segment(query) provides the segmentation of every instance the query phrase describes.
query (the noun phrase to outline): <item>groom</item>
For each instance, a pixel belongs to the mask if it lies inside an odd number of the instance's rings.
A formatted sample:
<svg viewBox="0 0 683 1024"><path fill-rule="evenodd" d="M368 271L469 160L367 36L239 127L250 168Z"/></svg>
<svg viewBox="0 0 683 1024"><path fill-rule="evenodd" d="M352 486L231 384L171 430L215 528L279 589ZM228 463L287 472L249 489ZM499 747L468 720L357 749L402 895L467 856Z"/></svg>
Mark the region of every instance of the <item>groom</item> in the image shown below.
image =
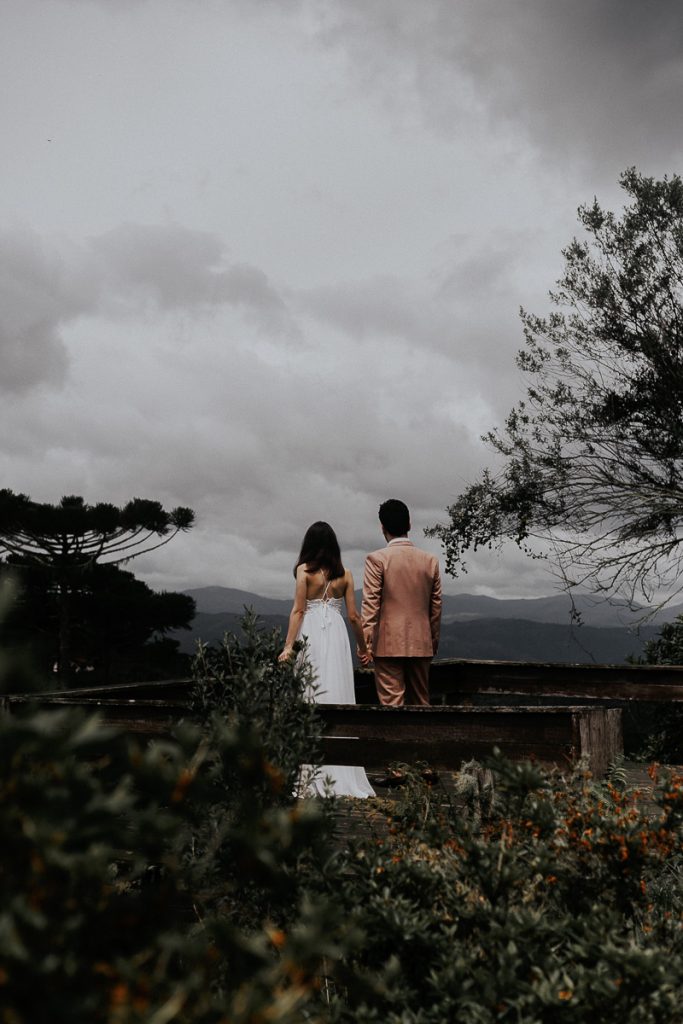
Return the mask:
<svg viewBox="0 0 683 1024"><path fill-rule="evenodd" d="M415 547L407 536L411 527L409 509L399 499L389 499L379 507L380 524L387 546L368 555L365 564L362 604L362 625L369 651L374 661L375 680L380 704L399 707L405 704L429 705L429 671L432 658L437 652L441 617L441 585L437 558Z"/></svg>

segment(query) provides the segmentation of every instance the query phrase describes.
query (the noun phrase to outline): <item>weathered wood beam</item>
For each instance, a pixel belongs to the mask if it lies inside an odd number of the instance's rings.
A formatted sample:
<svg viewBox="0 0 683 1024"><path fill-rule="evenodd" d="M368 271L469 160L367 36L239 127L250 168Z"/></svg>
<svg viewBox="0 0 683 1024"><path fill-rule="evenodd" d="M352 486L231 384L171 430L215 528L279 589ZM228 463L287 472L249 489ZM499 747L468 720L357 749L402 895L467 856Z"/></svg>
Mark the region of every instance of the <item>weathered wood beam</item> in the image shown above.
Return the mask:
<svg viewBox="0 0 683 1024"><path fill-rule="evenodd" d="M324 759L329 764L361 764L369 768L385 767L390 763L423 761L437 768L458 770L463 760L487 758L496 746L506 756L514 760L533 758L541 762L566 766L584 756L594 774L601 775L623 750L620 709L590 707L419 707L389 708L371 705L321 705L317 708L325 724ZM31 705L46 708L78 708L101 716L103 724L146 736L166 735L188 711L187 699L155 699L126 696L121 691L115 696L99 697L73 691L48 695L4 697L2 706L10 712Z"/></svg>
<svg viewBox="0 0 683 1024"><path fill-rule="evenodd" d="M607 665L477 661L465 659L450 659L433 662L430 674L430 691L434 703L460 703L476 695L553 697L576 700L619 701L683 701L683 666L653 665ZM374 699L374 683L371 670L356 670L356 689L360 699L370 702Z"/></svg>
<svg viewBox="0 0 683 1024"><path fill-rule="evenodd" d="M328 764L358 764L370 768L385 767L393 761L424 761L433 767L455 770L464 760L488 758L495 747L512 760L529 759L566 766L584 757L594 775L602 775L623 750L621 710L591 707L475 707L418 707L390 708L377 706L320 705L319 712L325 724L324 759Z"/></svg>

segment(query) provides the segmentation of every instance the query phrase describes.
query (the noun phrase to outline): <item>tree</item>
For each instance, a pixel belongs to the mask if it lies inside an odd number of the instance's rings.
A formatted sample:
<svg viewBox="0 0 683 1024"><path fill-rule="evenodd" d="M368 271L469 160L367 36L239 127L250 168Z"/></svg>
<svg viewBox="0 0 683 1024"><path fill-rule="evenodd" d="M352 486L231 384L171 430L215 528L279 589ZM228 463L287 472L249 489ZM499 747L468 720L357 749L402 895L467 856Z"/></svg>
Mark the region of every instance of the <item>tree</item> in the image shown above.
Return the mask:
<svg viewBox="0 0 683 1024"><path fill-rule="evenodd" d="M510 412L503 429L495 429L484 438L501 459L498 471L486 471L447 510L450 520L427 531L443 541L448 569L455 576L463 567L464 552L510 539L530 551L532 541L543 540L550 550L566 585L650 600L654 589L676 586L683 568L681 547L683 515L683 185L679 175L656 181L630 169L621 176L621 185L631 200L620 217L603 210L596 201L579 209L579 219L587 234L586 240L575 240L564 250L565 272L551 298L555 308L546 318L521 311L526 346L518 355L518 365L529 377L526 397Z"/></svg>
<svg viewBox="0 0 683 1024"><path fill-rule="evenodd" d="M186 594L154 591L131 573L115 565L94 564L82 571L69 596L70 645L72 670L92 669L91 682L145 678L149 679L187 674L190 656L178 654L178 641L166 637L169 630L188 629L196 609L194 600ZM3 648L17 652L30 650L34 676L44 680L51 672L58 657L60 615L59 594L54 584L50 567L17 565L12 556L0 569L0 584L7 575L14 583L15 598L0 623L0 636Z"/></svg>
<svg viewBox="0 0 683 1024"><path fill-rule="evenodd" d="M642 707L639 711L639 719L641 727L645 726L645 738L641 749L638 753L639 757L647 760L679 765L683 762L683 705L673 701L661 701L649 706ZM636 664L657 665L683 665L683 616L679 615L672 621L663 625L658 636L644 644L642 656L632 659Z"/></svg>
<svg viewBox="0 0 683 1024"><path fill-rule="evenodd" d="M157 501L135 498L120 508L108 503L88 505L79 496L65 496L57 505L35 502L25 495L3 488L0 492L0 552L4 551L16 565L45 571L54 589L59 609L59 648L58 661L60 680L68 680L71 658L71 609L74 596L83 585L84 575L98 563L115 565L167 544L178 532L190 529L194 521L192 509L180 507L167 511Z"/></svg>

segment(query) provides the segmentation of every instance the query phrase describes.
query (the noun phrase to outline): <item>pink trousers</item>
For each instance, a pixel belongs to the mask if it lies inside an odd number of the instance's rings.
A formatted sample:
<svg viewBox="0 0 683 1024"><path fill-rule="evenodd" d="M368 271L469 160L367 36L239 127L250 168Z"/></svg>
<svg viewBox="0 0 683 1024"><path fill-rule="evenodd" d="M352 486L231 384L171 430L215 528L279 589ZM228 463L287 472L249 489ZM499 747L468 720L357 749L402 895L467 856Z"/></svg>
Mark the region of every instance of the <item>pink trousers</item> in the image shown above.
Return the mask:
<svg viewBox="0 0 683 1024"><path fill-rule="evenodd" d="M429 697L429 673L432 657L374 657L375 682L380 704L388 706L419 705L428 706L430 702Z"/></svg>

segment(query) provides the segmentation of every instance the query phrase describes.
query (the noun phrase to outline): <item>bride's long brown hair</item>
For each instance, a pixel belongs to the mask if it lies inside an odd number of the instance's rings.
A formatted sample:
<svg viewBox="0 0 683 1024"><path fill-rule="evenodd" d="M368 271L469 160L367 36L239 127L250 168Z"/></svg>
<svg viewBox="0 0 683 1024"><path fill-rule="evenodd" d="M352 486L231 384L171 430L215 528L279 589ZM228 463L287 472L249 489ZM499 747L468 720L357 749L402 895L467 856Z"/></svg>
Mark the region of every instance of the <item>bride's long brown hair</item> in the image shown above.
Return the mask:
<svg viewBox="0 0 683 1024"><path fill-rule="evenodd" d="M312 524L307 530L303 540L300 553L294 569L294 575L301 564L305 565L308 572L314 572L323 570L330 580L344 576L345 570L341 560L341 554L339 545L335 532L327 522L319 521Z"/></svg>

